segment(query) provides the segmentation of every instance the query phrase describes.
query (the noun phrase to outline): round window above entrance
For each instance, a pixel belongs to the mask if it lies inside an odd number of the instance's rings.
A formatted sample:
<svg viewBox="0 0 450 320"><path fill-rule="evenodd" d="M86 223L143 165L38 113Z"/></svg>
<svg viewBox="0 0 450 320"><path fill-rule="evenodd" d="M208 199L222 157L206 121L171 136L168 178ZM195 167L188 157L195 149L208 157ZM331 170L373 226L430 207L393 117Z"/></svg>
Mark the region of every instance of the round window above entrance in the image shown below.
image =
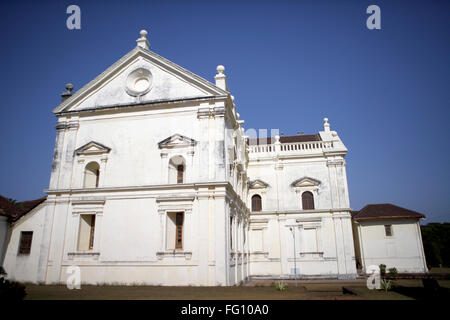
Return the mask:
<svg viewBox="0 0 450 320"><path fill-rule="evenodd" d="M138 68L130 73L127 78L126 83L126 90L129 95L136 96L140 96L145 94L150 91L152 84L153 77L151 73L148 69L142 68Z"/></svg>

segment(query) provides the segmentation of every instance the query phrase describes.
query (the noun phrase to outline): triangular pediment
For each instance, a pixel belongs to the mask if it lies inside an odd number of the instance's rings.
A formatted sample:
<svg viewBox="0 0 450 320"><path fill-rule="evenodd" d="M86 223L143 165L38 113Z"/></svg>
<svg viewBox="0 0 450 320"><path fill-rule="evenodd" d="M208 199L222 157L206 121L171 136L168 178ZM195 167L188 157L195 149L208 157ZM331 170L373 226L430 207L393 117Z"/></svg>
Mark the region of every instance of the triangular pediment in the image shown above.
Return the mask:
<svg viewBox="0 0 450 320"><path fill-rule="evenodd" d="M55 113L96 109L104 109L110 107L116 107L168 101L178 101L217 96L226 96L228 93L206 80L147 49L136 47L98 76L60 104L54 111Z"/></svg>
<svg viewBox="0 0 450 320"><path fill-rule="evenodd" d="M269 187L269 184L261 180L257 179L250 182L249 187L252 189L261 189Z"/></svg>
<svg viewBox="0 0 450 320"><path fill-rule="evenodd" d="M111 149L97 142L93 141L91 141L75 150L76 155L80 155L99 154L108 153Z"/></svg>
<svg viewBox="0 0 450 320"><path fill-rule="evenodd" d="M195 140L184 136L179 134L175 134L163 140L158 143L159 148L169 148L180 147L195 146L196 142Z"/></svg>
<svg viewBox="0 0 450 320"><path fill-rule="evenodd" d="M294 187L316 187L320 185L321 183L320 181L309 177L304 177L294 181L291 185Z"/></svg>

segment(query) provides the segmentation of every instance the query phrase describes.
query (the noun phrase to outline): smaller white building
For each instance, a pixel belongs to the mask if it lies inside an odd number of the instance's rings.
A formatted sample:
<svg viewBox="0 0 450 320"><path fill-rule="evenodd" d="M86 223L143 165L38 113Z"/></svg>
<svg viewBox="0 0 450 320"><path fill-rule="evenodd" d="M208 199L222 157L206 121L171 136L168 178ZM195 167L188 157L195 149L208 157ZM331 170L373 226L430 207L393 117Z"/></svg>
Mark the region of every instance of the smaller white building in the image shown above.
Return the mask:
<svg viewBox="0 0 450 320"><path fill-rule="evenodd" d="M394 267L401 273L415 273L428 272L423 246L419 221L425 217L424 215L413 211L390 204L372 204L366 206L359 211L352 212L352 221L356 259L358 270L360 267L364 273L370 265L374 265L378 266L382 264L386 265L386 270Z"/></svg>
<svg viewBox="0 0 450 320"><path fill-rule="evenodd" d="M43 264L41 254L43 245L41 241L43 226L44 226L43 219L45 211L46 200L47 196L38 199L20 202L13 202L6 198L0 195L0 268L7 274L9 279L16 279L23 282L35 282L39 263Z"/></svg>

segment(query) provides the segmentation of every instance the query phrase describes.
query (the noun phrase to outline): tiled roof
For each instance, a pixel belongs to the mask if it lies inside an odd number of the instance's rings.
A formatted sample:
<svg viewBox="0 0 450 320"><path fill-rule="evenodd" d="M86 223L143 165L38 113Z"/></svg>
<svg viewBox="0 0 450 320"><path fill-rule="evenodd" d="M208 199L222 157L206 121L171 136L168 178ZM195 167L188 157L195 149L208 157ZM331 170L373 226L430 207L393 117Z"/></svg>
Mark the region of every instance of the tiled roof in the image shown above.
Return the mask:
<svg viewBox="0 0 450 320"><path fill-rule="evenodd" d="M392 204L386 203L388 204L371 204L367 205L359 211L352 211L351 213L353 220L368 220L385 219L406 218L415 219L426 218L423 214L407 209Z"/></svg>
<svg viewBox="0 0 450 320"><path fill-rule="evenodd" d="M29 212L34 208L44 201L48 198L45 196L41 198L37 199L20 202L13 202L6 198L0 195L0 214L10 217L9 218L12 222L16 221Z"/></svg>
<svg viewBox="0 0 450 320"><path fill-rule="evenodd" d="M360 211L350 211L351 217L354 218L359 212Z"/></svg>
<svg viewBox="0 0 450 320"><path fill-rule="evenodd" d="M321 141L320 135L318 134L301 134L303 135L285 136L280 136L280 143L287 143L302 142L317 141ZM259 138L249 139L248 142L249 145L259 145L272 144L276 141L274 137L268 137L266 138Z"/></svg>

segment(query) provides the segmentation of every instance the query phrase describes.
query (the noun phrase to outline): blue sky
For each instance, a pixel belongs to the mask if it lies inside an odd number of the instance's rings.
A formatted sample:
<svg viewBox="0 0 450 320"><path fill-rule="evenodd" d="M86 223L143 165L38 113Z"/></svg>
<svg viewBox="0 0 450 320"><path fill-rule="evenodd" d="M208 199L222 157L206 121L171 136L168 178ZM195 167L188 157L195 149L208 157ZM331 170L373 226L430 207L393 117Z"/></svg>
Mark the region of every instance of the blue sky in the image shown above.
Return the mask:
<svg viewBox="0 0 450 320"><path fill-rule="evenodd" d="M0 92L2 99L0 114L1 153L0 162L0 194L20 200L40 197L48 186L55 135L56 118L51 111L59 104L65 83L72 82L76 90L99 74L134 47L140 29L146 28L153 51L212 82L217 64L225 65L229 86L246 128L280 129L287 136L298 132L315 133L322 129L322 119L326 116L348 148L347 169L351 207L356 210L370 203L393 203L425 214L428 221L449 221L450 211L449 182L449 132L448 128L450 96L450 1L172 1L29 1L1 1L0 8L1 62ZM75 3L81 7L81 30L67 30L66 25L66 7ZM371 3L381 7L381 30L367 30L366 25L366 9Z"/></svg>

